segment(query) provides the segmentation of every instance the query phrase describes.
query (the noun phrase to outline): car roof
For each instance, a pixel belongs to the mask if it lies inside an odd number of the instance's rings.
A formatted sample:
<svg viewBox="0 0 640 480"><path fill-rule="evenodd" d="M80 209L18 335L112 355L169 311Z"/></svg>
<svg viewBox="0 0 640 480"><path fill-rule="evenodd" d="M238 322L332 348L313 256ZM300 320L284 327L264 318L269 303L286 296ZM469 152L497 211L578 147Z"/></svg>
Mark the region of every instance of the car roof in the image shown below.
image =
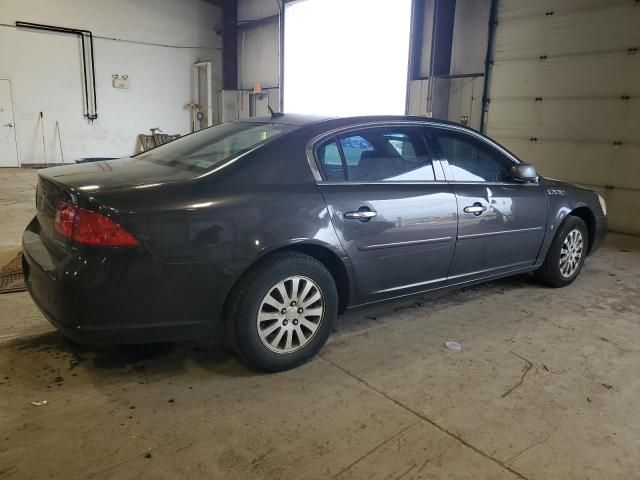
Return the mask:
<svg viewBox="0 0 640 480"><path fill-rule="evenodd" d="M499 149L514 161L521 162L516 155L481 132L467 125L432 117L403 115L381 115L338 117L311 115L279 113L273 116L252 117L237 121L239 122L271 123L295 126L299 129L306 128L310 129L313 135L322 134L337 128L356 126L364 126L369 123L386 122L418 122L429 124L452 126L460 130L465 130L473 135L481 137Z"/></svg>
<svg viewBox="0 0 640 480"><path fill-rule="evenodd" d="M449 125L453 125L473 130L467 126L450 121L421 116L395 115L379 115L343 117L286 113L270 116L252 117L244 119L238 120L238 122L272 123L290 125L299 127L322 124L328 129L337 126L346 126L350 124L357 124L375 122L410 121L431 122Z"/></svg>

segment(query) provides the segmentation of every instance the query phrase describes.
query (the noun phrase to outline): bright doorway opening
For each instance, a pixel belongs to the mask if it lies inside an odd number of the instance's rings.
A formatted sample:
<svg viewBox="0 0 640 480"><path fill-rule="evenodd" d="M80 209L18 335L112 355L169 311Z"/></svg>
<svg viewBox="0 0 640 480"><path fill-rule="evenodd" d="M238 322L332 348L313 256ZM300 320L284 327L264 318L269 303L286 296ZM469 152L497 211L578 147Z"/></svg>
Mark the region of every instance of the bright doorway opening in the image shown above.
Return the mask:
<svg viewBox="0 0 640 480"><path fill-rule="evenodd" d="M286 4L284 48L284 111L288 113L299 113L340 116L405 113L411 18L411 0L305 0Z"/></svg>

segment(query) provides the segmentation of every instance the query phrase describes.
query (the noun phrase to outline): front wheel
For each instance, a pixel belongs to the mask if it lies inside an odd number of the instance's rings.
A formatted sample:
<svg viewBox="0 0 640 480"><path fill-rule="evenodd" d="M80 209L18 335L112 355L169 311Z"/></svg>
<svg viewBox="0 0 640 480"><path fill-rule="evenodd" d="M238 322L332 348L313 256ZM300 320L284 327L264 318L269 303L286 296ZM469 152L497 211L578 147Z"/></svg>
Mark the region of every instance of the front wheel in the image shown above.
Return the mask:
<svg viewBox="0 0 640 480"><path fill-rule="evenodd" d="M542 266L536 271L536 275L543 283L556 288L567 286L573 282L580 272L584 264L587 253L588 243L588 230L584 221L578 217L570 216L561 224L552 243Z"/></svg>
<svg viewBox="0 0 640 480"><path fill-rule="evenodd" d="M275 254L261 263L243 279L233 295L229 312L234 346L240 356L253 366L266 371L283 371L298 366L315 356L325 343L331 331L333 322L337 315L338 297L336 286L332 276L323 264L314 258L297 252L285 252Z"/></svg>

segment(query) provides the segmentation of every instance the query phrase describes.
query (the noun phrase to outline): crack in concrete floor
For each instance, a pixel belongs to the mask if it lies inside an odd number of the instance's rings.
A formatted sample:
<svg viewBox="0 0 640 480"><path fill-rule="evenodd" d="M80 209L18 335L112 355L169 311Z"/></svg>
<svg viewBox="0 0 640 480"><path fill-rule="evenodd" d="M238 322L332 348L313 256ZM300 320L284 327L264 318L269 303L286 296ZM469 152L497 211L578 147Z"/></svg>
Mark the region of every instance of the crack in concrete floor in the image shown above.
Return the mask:
<svg viewBox="0 0 640 480"><path fill-rule="evenodd" d="M367 382L367 381L322 355L320 357L333 366L356 380L398 406L409 412L418 418L426 422L451 438L455 440L467 448L487 459L512 474L516 477L523 480L529 480L523 474L510 467L503 462L497 459L476 446L470 443L458 435L452 432L438 423L408 406ZM386 440L371 451L374 451L389 440ZM403 432L400 432L392 438L393 438Z"/></svg>

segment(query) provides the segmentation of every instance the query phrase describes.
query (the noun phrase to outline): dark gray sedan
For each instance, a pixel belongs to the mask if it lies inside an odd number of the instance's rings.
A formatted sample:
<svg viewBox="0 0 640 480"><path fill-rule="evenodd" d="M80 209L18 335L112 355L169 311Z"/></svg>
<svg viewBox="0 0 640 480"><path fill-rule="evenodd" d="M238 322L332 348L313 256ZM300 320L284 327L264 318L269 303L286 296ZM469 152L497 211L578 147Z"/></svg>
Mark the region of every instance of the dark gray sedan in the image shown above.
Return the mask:
<svg viewBox="0 0 640 480"><path fill-rule="evenodd" d="M335 119L292 115L277 115L234 122L206 129L132 158L40 170L36 199L37 214L23 235L24 269L31 296L50 321L68 336L88 344L118 344L193 339L229 342L251 364L270 372L294 367L313 357L328 339L336 315L348 308L422 292L471 284L530 271L553 288L573 283L587 257L598 246L606 231L606 204L594 191L542 177L504 148L476 131L455 124L417 117L367 117Z"/></svg>

